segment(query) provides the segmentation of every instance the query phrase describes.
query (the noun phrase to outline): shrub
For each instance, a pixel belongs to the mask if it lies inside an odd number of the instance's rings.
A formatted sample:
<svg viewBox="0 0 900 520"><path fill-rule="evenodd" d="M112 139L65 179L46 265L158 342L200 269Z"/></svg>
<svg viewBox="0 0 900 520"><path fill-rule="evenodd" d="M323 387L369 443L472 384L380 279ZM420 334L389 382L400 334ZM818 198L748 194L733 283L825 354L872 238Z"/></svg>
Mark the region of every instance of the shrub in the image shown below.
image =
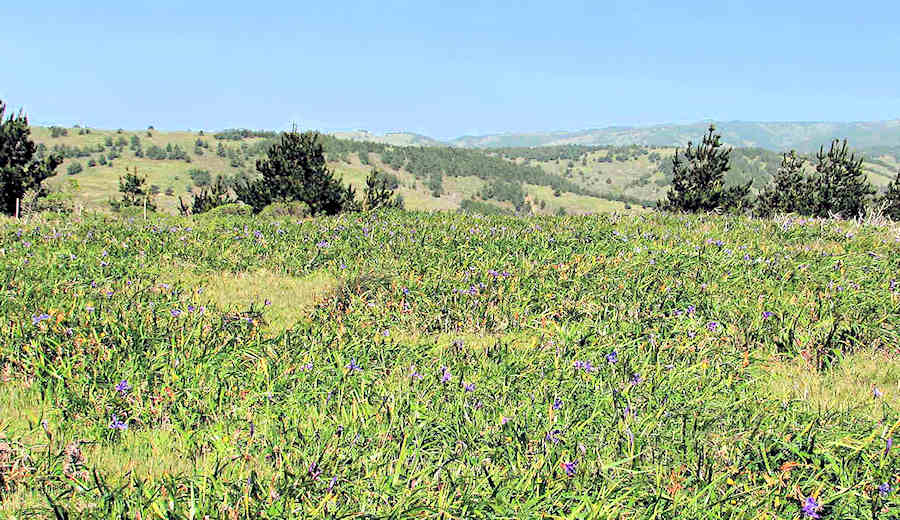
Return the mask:
<svg viewBox="0 0 900 520"><path fill-rule="evenodd" d="M235 202L226 204L216 207L205 213L205 214L213 217L218 216L232 215L237 216L247 216L253 214L253 209L250 205L239 202Z"/></svg>
<svg viewBox="0 0 900 520"><path fill-rule="evenodd" d="M259 213L260 216L269 217L297 217L301 218L310 216L310 208L305 202L296 201L292 202L284 202L274 203L267 206Z"/></svg>
<svg viewBox="0 0 900 520"><path fill-rule="evenodd" d="M70 164L67 168L67 175L75 175L82 172L84 168L81 163L76 161Z"/></svg>
<svg viewBox="0 0 900 520"><path fill-rule="evenodd" d="M211 176L208 170L206 170L195 168L191 168L187 173L193 182L196 186L201 187L209 185L211 181Z"/></svg>

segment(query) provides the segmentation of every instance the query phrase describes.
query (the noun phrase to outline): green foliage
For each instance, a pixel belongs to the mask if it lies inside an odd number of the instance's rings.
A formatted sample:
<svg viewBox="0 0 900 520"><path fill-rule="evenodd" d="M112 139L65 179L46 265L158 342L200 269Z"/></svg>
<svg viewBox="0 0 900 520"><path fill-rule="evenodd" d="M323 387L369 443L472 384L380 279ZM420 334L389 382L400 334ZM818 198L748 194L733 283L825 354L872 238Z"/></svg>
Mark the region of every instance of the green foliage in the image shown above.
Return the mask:
<svg viewBox="0 0 900 520"><path fill-rule="evenodd" d="M212 179L210 172L207 170L196 168L192 168L187 171L188 175L196 186L201 187L209 185Z"/></svg>
<svg viewBox="0 0 900 520"><path fill-rule="evenodd" d="M113 210L117 211L127 207L145 207L150 211L155 211L156 207L151 196L145 189L146 177L141 177L137 175L137 169L133 172L127 170L125 175L119 177L119 191L122 195L121 200L110 200L109 203Z"/></svg>
<svg viewBox="0 0 900 520"><path fill-rule="evenodd" d="M888 187L880 202L883 206L884 215L899 223L900 221L900 170L898 174Z"/></svg>
<svg viewBox="0 0 900 520"><path fill-rule="evenodd" d="M812 209L813 203L812 185L804 173L805 159L793 151L783 154L782 164L778 169L773 179L758 196L756 203L757 213L766 216L776 213L792 213L809 214Z"/></svg>
<svg viewBox="0 0 900 520"><path fill-rule="evenodd" d="M235 202L231 196L222 176L220 174L212 185L207 181L203 186L198 193L194 194L191 204L187 205L179 195L179 210L182 215L187 215L204 213L221 206L234 203ZM200 172L206 173L207 180L209 174L201 169Z"/></svg>
<svg viewBox="0 0 900 520"><path fill-rule="evenodd" d="M82 172L84 170L83 165L79 162L76 161L69 164L67 168L67 175L75 175Z"/></svg>
<svg viewBox="0 0 900 520"><path fill-rule="evenodd" d="M827 217L833 214L837 214L845 218L853 218L864 214L871 197L875 192L866 177L862 167L863 159L850 152L846 141L833 140L828 151L821 147L816 157L815 176L811 179L813 195L811 215L819 217Z"/></svg>
<svg viewBox="0 0 900 520"><path fill-rule="evenodd" d="M205 215L211 218L226 216L248 216L253 214L253 209L250 205L239 202L233 202L218 206L205 213Z"/></svg>
<svg viewBox="0 0 900 520"><path fill-rule="evenodd" d="M43 192L40 184L50 176L55 175L55 171L63 159L57 155L42 157L37 154L37 148L30 136L30 129L27 118L21 111L4 119L6 105L0 100L0 213L11 215L15 214L16 201L21 199L28 190L36 190L39 197Z"/></svg>
<svg viewBox="0 0 900 520"><path fill-rule="evenodd" d="M51 126L49 129L52 138L56 138L66 136L68 135L68 130L64 128L56 126Z"/></svg>
<svg viewBox="0 0 900 520"><path fill-rule="evenodd" d="M227 129L214 134L214 138L218 140L231 140L238 141L249 138L273 138L277 136L277 132L267 131L257 131L246 129Z"/></svg>
<svg viewBox="0 0 900 520"><path fill-rule="evenodd" d="M482 215L511 215L514 213L496 204L484 201L469 199L464 199L460 205L459 212L464 213Z"/></svg>
<svg viewBox="0 0 900 520"><path fill-rule="evenodd" d="M259 214L260 217L291 217L304 218L310 216L310 208L306 203L297 201L291 202L280 202L271 204L265 207Z"/></svg>
<svg viewBox="0 0 900 520"><path fill-rule="evenodd" d="M700 145L695 148L690 142L682 157L677 149L672 164L673 184L667 195L667 200L659 202L663 210L684 212L739 211L748 207L747 197L750 191L750 183L742 186L727 187L724 180L725 174L729 169L729 157L731 149L722 149L721 136L715 133L715 128L710 126Z"/></svg>
<svg viewBox="0 0 900 520"><path fill-rule="evenodd" d="M384 175L373 168L368 176L366 180L366 186L363 195L362 211L371 211L379 209L403 209L403 199L399 195L394 193L397 186L396 177L391 183Z"/></svg>
<svg viewBox="0 0 900 520"><path fill-rule="evenodd" d="M258 160L256 166L261 176L258 180L236 186L235 190L238 198L253 207L255 212L259 212L266 206L274 202L302 201L308 204L313 215L324 214L336 214L346 209L354 204L355 196L352 188L343 186L326 165L323 149L317 132L309 132L299 133L295 131L282 134L280 142L273 145L269 150L266 158Z"/></svg>

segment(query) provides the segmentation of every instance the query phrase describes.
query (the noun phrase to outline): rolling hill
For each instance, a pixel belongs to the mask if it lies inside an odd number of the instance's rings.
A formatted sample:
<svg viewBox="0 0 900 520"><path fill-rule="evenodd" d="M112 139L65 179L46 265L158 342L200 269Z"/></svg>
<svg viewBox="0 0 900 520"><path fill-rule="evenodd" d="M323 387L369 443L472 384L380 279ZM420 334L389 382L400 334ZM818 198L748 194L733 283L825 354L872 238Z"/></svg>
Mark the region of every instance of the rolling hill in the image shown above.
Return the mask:
<svg viewBox="0 0 900 520"><path fill-rule="evenodd" d="M349 134L322 135L329 166L360 193L369 170L374 167L391 175L409 209L451 211L462 209L483 213L519 213L546 214L638 210L664 197L670 183L670 164L675 147L652 145L589 145L572 144L523 147L465 148L431 144L436 141L414 134L397 133L380 136L361 131ZM46 182L52 188L61 189L77 182L75 197L86 209L109 209L108 200L117 197L118 179L128 169L147 177L161 212L176 213L180 197L189 200L190 194L219 174L231 182L255 176L255 162L275 139L277 133L230 129L219 133L104 130L81 128L33 127L33 137L45 151L59 153L66 157L58 175ZM728 180L737 184L752 181L754 190L762 189L780 164L781 154L761 147L734 149ZM900 170L900 146L881 146L860 151L866 158L865 167L872 183L879 188L886 186ZM698 126L692 137L696 139L704 131ZM686 139L689 130L679 127Z"/></svg>

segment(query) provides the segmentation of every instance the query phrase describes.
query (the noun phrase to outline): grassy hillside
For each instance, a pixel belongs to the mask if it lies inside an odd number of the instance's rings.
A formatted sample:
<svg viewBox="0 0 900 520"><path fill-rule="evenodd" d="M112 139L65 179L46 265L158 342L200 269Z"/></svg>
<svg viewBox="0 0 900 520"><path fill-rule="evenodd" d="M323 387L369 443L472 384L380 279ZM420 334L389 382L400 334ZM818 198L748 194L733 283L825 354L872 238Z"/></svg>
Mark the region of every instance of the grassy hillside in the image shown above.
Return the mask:
<svg viewBox="0 0 900 520"><path fill-rule="evenodd" d="M806 219L776 220L655 214L519 218L387 212L303 220L213 217L126 219L93 216L56 221L0 219L0 500L1 518L471 518L796 519L806 506L823 518L895 518L900 511L897 438L900 421L900 228Z"/></svg>
<svg viewBox="0 0 900 520"><path fill-rule="evenodd" d="M58 129L34 127L33 138L48 151L63 152L66 156L57 176L47 181L49 187L61 188L73 180L78 183L77 199L88 209L108 209L108 199L118 197L118 177L136 168L159 193L156 198L160 212L173 213L177 212L179 196L186 200L198 189L190 174L192 170L204 170L214 179L217 174L234 179L255 176L255 163L272 141L272 136L241 135L235 132L202 135L198 132L112 131L78 129L65 129L66 136ZM366 176L373 166L398 177L400 193L411 210L458 210L465 200L481 199L480 194L488 186L495 193L495 181L504 183L503 188L518 189L518 202L496 195L484 203L511 213L524 201L527 211L539 214L562 210L573 213L624 210L626 204L596 197L586 192L587 187L558 177L545 178L539 182L560 183L563 187L559 194L582 195L577 203L567 204L573 198L559 198L543 209L524 189L523 181L534 173L525 168L509 171L503 160L475 151L452 151L447 147L409 149L417 155L411 163L384 160L383 156L399 149L385 144L336 139L326 136L324 140L329 166L361 193ZM162 159L151 159L148 153L153 148L166 152ZM69 168L77 163L83 168L79 173L68 175ZM166 150L181 150L184 158L176 159ZM139 140L141 158L131 142ZM505 175L526 175L507 179ZM99 164L104 157L107 165ZM90 160L98 164L89 167Z"/></svg>
<svg viewBox="0 0 900 520"><path fill-rule="evenodd" d="M637 210L639 206L652 206L665 195L671 180L672 147L563 145L528 148L500 148L481 150L428 146L402 146L362 140L340 139L330 136L322 137L330 167L361 192L369 170L374 166L397 178L401 195L410 209L451 211L466 207L469 211L544 214ZM201 135L197 132L113 131L66 129L67 135L54 136L50 128L34 128L34 139L48 150L62 151L68 156L56 177L47 181L49 186L60 188L73 179L80 186L76 198L89 209L106 209L108 199L117 196L118 179L128 168L148 177L148 183L158 190L157 202L161 212L176 213L179 196L188 199L197 186L191 170L199 170L233 179L255 176L255 163L274 139L273 133L228 131L217 135ZM754 191L762 189L782 161L779 153L759 148L736 148L732 155L732 169L727 178L730 183L753 182ZM900 147L881 147L862 151L868 176L877 189L886 186L900 170ZM74 176L66 173L75 162L84 168ZM150 159L154 149L164 158ZM132 143L137 138L142 158ZM103 156L108 164L99 164ZM89 161L99 163L89 168Z"/></svg>

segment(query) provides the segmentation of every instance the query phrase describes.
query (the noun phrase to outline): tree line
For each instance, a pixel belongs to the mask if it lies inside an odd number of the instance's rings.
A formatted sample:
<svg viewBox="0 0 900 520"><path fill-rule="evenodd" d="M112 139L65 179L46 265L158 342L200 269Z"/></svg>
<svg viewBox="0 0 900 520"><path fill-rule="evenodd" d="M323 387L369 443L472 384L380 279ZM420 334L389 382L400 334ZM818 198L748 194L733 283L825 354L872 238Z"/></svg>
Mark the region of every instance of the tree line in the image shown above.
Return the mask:
<svg viewBox="0 0 900 520"><path fill-rule="evenodd" d="M811 165L795 151L786 152L772 179L753 201L750 197L752 180L741 184L728 184L725 177L731 166L731 148L725 148L714 126L710 126L699 145L689 143L684 151L677 150L671 164L672 184L666 198L657 204L663 210L687 212L751 212L756 215L767 216L777 213L796 213L805 216L855 218L860 217L871 211L878 211L895 220L900 220L900 171L883 195L878 196L863 171L863 159L849 149L847 141L833 140L828 148L821 146Z"/></svg>

